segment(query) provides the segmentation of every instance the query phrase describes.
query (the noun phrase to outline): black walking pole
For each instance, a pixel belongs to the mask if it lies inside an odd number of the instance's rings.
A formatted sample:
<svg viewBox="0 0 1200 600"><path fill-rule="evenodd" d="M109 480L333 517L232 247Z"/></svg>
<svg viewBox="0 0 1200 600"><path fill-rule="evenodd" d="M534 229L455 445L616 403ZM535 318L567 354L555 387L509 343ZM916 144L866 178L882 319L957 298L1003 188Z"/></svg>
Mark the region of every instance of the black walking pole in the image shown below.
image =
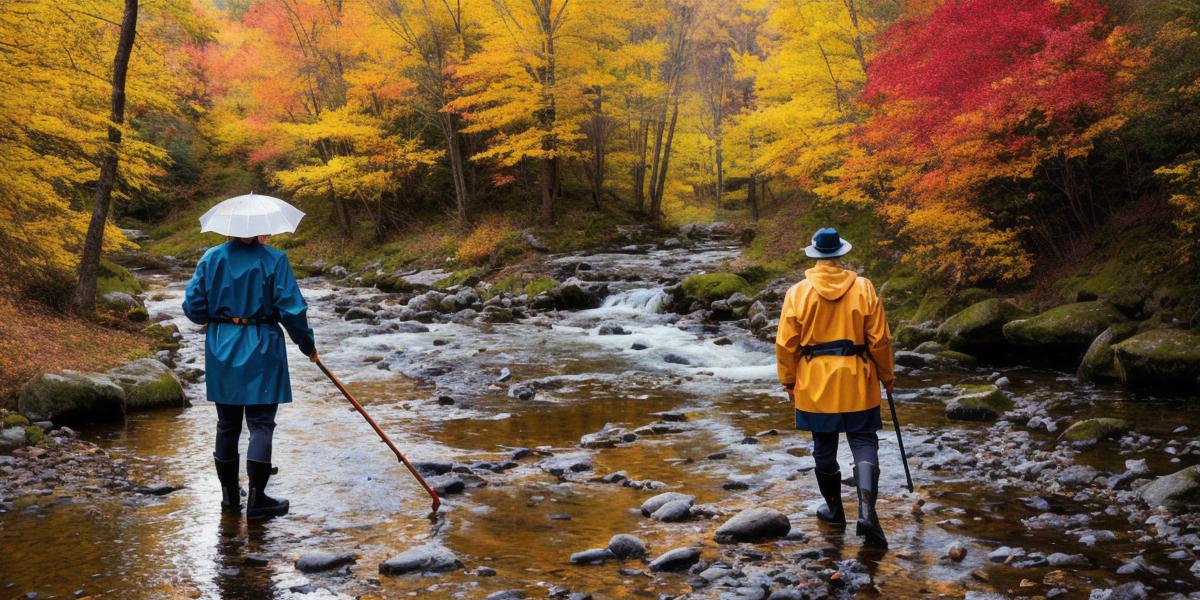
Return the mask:
<svg viewBox="0 0 1200 600"><path fill-rule="evenodd" d="M911 494L914 490L913 482L912 480L904 447L900 425L897 415L892 390L887 390L887 398L892 415L894 428L897 438L899 449L901 455L907 483L907 487Z"/></svg>

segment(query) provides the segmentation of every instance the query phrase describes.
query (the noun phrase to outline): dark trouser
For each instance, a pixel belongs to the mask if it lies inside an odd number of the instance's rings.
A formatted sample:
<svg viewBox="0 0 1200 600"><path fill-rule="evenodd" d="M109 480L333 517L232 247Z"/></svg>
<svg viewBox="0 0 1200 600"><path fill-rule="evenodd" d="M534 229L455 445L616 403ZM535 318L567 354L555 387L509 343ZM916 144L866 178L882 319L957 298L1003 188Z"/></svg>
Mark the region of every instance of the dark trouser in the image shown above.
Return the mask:
<svg viewBox="0 0 1200 600"><path fill-rule="evenodd" d="M278 404L268 404L243 406L216 403L218 421L214 456L219 460L238 460L238 444L241 431L243 415L248 426L250 434L247 456L248 460L267 463L271 462L272 441Z"/></svg>
<svg viewBox="0 0 1200 600"><path fill-rule="evenodd" d="M816 470L823 473L833 473L840 470L837 460L838 432L812 432L813 448L812 455L814 459ZM876 432L846 432L846 436L853 455L855 463L866 462L878 465L878 437Z"/></svg>

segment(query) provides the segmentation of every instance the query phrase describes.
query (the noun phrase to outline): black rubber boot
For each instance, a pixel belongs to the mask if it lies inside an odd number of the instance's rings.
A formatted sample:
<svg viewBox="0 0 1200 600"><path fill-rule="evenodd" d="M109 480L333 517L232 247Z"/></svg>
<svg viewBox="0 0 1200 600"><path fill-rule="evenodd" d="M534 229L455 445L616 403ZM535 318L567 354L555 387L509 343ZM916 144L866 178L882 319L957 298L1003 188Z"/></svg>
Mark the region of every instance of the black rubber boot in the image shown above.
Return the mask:
<svg viewBox="0 0 1200 600"><path fill-rule="evenodd" d="M865 537L864 545L879 548L887 548L888 544L877 515L875 507L878 491L879 469L877 465L869 462L860 462L855 465L855 469L859 499L859 516L856 529L857 535Z"/></svg>
<svg viewBox="0 0 1200 600"><path fill-rule="evenodd" d="M264 493L272 471L270 463L248 460L246 462L249 481L249 490L247 502L247 519L257 519L285 515L289 509L289 502L285 499L274 499Z"/></svg>
<svg viewBox="0 0 1200 600"><path fill-rule="evenodd" d="M241 503L239 481L239 458L225 460L219 459L214 456L215 467L222 490L222 497L221 506L223 512L232 513L237 513L241 511Z"/></svg>
<svg viewBox="0 0 1200 600"><path fill-rule="evenodd" d="M824 522L835 525L845 525L846 523L841 493L841 475L839 470L832 473L823 473L819 471L814 471L821 494L825 500L825 505L817 509L817 518Z"/></svg>

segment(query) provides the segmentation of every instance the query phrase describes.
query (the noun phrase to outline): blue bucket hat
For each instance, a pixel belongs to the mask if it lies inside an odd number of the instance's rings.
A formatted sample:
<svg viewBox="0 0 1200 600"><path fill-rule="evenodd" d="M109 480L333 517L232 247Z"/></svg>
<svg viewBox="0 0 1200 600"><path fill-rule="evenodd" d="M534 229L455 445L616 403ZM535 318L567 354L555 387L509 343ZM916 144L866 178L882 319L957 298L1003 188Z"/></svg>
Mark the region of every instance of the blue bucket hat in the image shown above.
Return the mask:
<svg viewBox="0 0 1200 600"><path fill-rule="evenodd" d="M826 227L817 231L812 238L812 244L805 248L805 255L811 258L836 258L847 254L852 248L851 242L841 239L836 229L831 227Z"/></svg>

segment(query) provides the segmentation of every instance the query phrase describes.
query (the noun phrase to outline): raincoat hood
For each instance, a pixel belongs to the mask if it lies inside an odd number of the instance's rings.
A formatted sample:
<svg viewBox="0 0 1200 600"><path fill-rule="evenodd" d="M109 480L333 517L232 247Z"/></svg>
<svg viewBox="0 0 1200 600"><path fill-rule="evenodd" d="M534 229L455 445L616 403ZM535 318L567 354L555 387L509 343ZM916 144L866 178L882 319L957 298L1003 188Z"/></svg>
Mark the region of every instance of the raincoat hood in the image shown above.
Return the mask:
<svg viewBox="0 0 1200 600"><path fill-rule="evenodd" d="M832 261L821 260L817 262L816 266L805 271L806 278L811 284L814 290L823 298L829 301L837 301L852 287L857 277L854 271L842 268Z"/></svg>

